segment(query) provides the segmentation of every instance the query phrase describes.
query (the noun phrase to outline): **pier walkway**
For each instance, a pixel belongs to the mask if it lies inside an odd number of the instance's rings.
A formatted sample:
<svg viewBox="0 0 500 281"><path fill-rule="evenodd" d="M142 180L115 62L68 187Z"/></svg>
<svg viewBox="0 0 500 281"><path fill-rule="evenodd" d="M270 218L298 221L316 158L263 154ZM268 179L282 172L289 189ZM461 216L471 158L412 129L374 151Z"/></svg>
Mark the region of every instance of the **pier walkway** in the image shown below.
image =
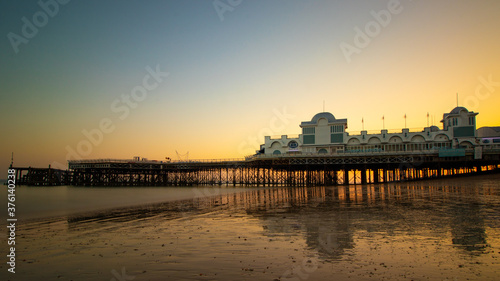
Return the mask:
<svg viewBox="0 0 500 281"><path fill-rule="evenodd" d="M378 151L341 153L333 155L306 154L296 155L256 155L240 159L169 161L127 160L120 159L68 160L68 170L29 168L15 168L17 184L36 185L114 186L185 186L208 185L245 186L300 186L361 184L416 180L500 171L500 149L495 149L478 151L474 149L437 149L424 151L408 151L388 152Z"/></svg>

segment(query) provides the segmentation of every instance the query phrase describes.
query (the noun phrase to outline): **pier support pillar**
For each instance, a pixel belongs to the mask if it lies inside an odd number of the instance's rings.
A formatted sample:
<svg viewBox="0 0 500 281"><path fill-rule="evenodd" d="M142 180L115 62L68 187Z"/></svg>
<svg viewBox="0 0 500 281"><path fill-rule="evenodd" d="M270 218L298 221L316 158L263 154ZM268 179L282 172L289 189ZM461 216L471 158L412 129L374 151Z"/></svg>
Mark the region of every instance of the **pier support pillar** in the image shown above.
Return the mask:
<svg viewBox="0 0 500 281"><path fill-rule="evenodd" d="M349 184L349 171L348 169L344 169L344 184L347 185Z"/></svg>
<svg viewBox="0 0 500 281"><path fill-rule="evenodd" d="M363 167L361 170L361 184L366 184L367 182L367 172L366 168Z"/></svg>
<svg viewBox="0 0 500 281"><path fill-rule="evenodd" d="M373 172L373 179L374 183L379 183L379 169L374 169Z"/></svg>
<svg viewBox="0 0 500 281"><path fill-rule="evenodd" d="M479 165L477 165L476 168L476 173L481 173L482 171L482 167Z"/></svg>

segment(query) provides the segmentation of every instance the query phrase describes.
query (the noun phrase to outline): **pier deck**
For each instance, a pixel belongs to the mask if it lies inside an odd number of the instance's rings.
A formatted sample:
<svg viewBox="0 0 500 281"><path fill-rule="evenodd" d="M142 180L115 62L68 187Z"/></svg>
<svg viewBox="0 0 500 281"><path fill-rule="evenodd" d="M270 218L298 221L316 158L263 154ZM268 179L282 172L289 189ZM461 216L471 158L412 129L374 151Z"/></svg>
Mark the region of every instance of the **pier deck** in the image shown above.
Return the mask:
<svg viewBox="0 0 500 281"><path fill-rule="evenodd" d="M454 156L453 151L428 151L351 153L332 155L292 155L270 156L260 155L239 159L199 160L165 162L157 161L141 161L108 159L86 160L70 160L67 171L53 169L17 168L16 176L18 184L37 185L115 186L184 186L207 185L248 186L298 186L363 184L415 180L500 171L500 150L482 151L479 160L473 149L459 156Z"/></svg>

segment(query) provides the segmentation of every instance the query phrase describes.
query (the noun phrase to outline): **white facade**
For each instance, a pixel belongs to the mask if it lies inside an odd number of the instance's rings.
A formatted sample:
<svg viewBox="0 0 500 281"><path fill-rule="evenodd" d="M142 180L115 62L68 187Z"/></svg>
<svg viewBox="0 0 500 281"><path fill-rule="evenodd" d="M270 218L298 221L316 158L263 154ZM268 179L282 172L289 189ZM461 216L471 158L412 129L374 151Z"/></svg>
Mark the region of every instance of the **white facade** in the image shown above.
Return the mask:
<svg viewBox="0 0 500 281"><path fill-rule="evenodd" d="M282 135L281 138L272 138L267 135L257 154L272 155L298 155L302 154L311 155L330 155L350 153L370 153L400 151L420 151L438 149L472 148L481 142L476 136L476 125L475 116L479 113L469 112L465 107L456 107L449 113L443 114L443 128L441 129L436 126L427 127L418 132L411 132L406 127L399 132L389 133L387 129L375 134L368 134L366 130L357 135L351 135L345 131L347 127L347 119L336 119L333 114L326 112L317 113L310 121L305 121L300 124L303 133L295 138L290 138L286 135Z"/></svg>

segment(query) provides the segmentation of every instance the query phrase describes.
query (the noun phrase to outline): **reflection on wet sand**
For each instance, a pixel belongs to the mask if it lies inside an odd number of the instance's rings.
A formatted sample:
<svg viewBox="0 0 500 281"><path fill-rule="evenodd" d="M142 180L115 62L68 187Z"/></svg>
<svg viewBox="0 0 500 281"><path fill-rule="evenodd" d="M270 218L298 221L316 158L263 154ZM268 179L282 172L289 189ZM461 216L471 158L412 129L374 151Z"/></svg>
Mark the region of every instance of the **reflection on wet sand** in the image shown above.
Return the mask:
<svg viewBox="0 0 500 281"><path fill-rule="evenodd" d="M361 231L372 233L384 233L388 235L421 234L439 237L450 231L452 238L450 242L458 247L475 255L480 254L488 247L484 218L487 213L498 210L498 205L494 205L483 198L498 198L499 190L493 186L463 186L446 183L441 187L438 181L374 185L343 186L335 187L283 187L255 190L246 192L151 205L140 208L120 209L68 218L68 229L78 231L84 228L101 228L112 224L151 218L174 219L185 218L195 214L203 214L220 211L231 212L243 210L249 215L259 219L266 237L304 235L309 248L317 250L320 256L328 260L335 260L341 258L345 251L355 247L353 233Z"/></svg>
<svg viewBox="0 0 500 281"><path fill-rule="evenodd" d="M50 219L20 225L19 234L19 262L15 280L112 280L119 272L137 280L412 280L496 280L498 275L500 247L500 179L498 174L471 179L330 187L250 188L244 192L221 195L216 187L203 193L214 195L188 200L80 214L62 219ZM6 265L0 265L0 270L4 270Z"/></svg>

